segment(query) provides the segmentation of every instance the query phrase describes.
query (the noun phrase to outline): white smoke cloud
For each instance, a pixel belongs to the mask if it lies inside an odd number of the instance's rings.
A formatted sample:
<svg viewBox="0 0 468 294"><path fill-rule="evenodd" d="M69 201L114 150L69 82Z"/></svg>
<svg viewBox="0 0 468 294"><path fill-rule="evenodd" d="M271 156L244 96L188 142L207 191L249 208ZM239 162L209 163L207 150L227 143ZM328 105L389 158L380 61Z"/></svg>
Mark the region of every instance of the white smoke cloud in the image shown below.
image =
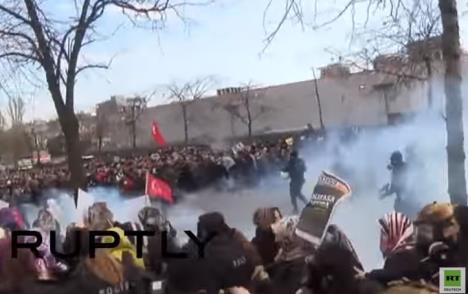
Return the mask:
<svg viewBox="0 0 468 294"><path fill-rule="evenodd" d="M416 119L404 125L365 131L356 141L349 145L343 145L336 137L329 140L323 150L311 147L302 153L308 167L306 183L302 192L309 197L321 170L331 170L336 162L340 162L343 172L336 174L348 181L353 189L353 195L341 204L331 222L341 227L351 240L366 269L370 270L381 266L382 260L379 248L379 230L377 219L393 209L393 198L379 200L378 190L390 180L390 173L386 168L391 153L396 150L400 150L406 158L410 146L416 157L407 159L417 163L417 167L411 174L412 199L420 206L435 201L448 201L447 188L447 178L445 122L438 111L419 115ZM288 182L280 178L278 174L262 181L259 187L234 193L218 192L210 189L186 196L182 202L168 209L168 217L176 229L195 231L198 216L206 212L217 211L224 213L228 224L241 230L250 238L254 236L254 226L252 222L253 211L259 207L278 206L286 216L292 212L289 196ZM125 204L126 197L120 196L116 189L100 188L89 191L99 200L106 201L118 220L123 221L133 219L140 207ZM73 205L71 198L62 194L56 200L63 209L72 211ZM74 216L64 214L63 223L69 223ZM28 219L37 212L29 206Z"/></svg>

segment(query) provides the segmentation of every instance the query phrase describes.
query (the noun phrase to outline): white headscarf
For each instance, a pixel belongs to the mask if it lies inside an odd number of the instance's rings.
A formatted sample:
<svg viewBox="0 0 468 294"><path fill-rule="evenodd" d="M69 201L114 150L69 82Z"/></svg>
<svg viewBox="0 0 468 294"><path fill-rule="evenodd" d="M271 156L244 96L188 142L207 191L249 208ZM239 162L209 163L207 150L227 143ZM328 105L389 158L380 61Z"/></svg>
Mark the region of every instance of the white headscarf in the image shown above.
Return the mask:
<svg viewBox="0 0 468 294"><path fill-rule="evenodd" d="M296 228L299 221L299 216L295 215L293 216L288 216L284 217L277 222L272 224L271 226L272 230L275 235L276 242L280 242L286 239L288 239L294 237L294 233Z"/></svg>

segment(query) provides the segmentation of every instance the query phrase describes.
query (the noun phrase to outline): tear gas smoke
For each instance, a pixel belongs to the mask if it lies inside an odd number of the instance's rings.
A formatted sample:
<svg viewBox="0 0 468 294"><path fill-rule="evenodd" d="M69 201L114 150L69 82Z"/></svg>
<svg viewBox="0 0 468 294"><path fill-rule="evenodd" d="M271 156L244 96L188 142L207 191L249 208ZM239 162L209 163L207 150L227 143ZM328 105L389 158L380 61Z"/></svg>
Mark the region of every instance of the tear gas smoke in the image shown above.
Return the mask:
<svg viewBox="0 0 468 294"><path fill-rule="evenodd" d="M379 230L377 219L393 209L394 196L379 201L378 189L390 180L390 173L386 168L391 153L399 149L412 167L409 174L413 200L419 207L434 200L447 201L447 180L445 123L438 112L420 115L413 121L402 126L398 126L366 131L361 134L356 141L349 144L343 144L338 137L332 135L323 150L313 150L313 147L305 148L301 155L306 161L308 169L303 193L309 197L321 170L330 170L348 182L353 189L353 195L339 206L332 221L344 230L353 243L362 262L367 270L381 266L382 260L379 250ZM278 206L286 215L291 213L291 208L287 181L280 178L278 174L263 180L257 188L244 190L234 193L220 192L210 189L186 196L182 202L168 209L168 217L177 230L196 230L197 219L200 214L211 211L221 211L225 216L228 224L241 230L250 238L254 233L252 218L254 210L259 207ZM118 221L135 220L139 207L124 204L125 199L116 189L104 188L90 189L96 200L106 201L113 212ZM74 207L72 198L55 190L55 198L59 206L68 213L62 215L62 224L68 224L75 218ZM28 206L27 218L30 222L37 214L37 209Z"/></svg>

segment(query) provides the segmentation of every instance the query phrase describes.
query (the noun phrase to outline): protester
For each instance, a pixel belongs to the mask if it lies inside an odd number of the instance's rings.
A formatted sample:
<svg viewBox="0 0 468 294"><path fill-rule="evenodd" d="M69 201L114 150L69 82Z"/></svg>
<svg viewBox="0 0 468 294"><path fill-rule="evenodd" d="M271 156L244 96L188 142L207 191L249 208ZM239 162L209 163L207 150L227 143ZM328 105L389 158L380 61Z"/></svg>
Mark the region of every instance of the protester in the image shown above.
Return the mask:
<svg viewBox="0 0 468 294"><path fill-rule="evenodd" d="M405 215L397 212L386 213L379 221L381 233L380 248L385 259L384 268L366 273L349 239L336 225L330 225L319 248L295 235L298 216L283 216L277 207L260 208L255 211L253 219L259 233L250 243L241 232L227 225L223 215L218 212L205 213L199 217L197 235L200 240L210 240L206 244L203 259L198 258L199 248L191 241L181 248L172 243L169 252L188 252L188 259L176 260L165 259L161 253L161 235L156 239L146 241L143 260L136 258L134 244L123 235L123 229L149 229L160 234L164 231L168 231L169 240L176 236L176 231L158 209L148 206L139 211L138 218L140 223L134 227L129 223L120 223L115 220L112 212L104 202L92 205L87 216L86 228L68 227L62 244L63 252L72 252L76 238L80 236L81 244L78 256L59 259L54 264L62 263L66 266L59 271L46 262L40 267L28 250L21 249L19 258L11 259L10 231L19 228L10 221L0 222L0 293L12 294L17 293L39 294L54 293L108 293L137 294L162 293L166 294L189 293L241 293L264 294L313 293L349 293L353 294L408 293L433 293L438 284L438 278L434 277L440 266L466 266L467 207L440 203L429 204L421 210L413 224ZM87 240L88 228L110 230L118 233L121 238L120 245L112 249L98 249L95 258L90 258ZM54 230L56 219L44 208L38 214L36 225L42 230ZM162 289L152 293L153 281L157 281ZM40 251L44 257L48 257L50 248L43 247Z"/></svg>
<svg viewBox="0 0 468 294"><path fill-rule="evenodd" d="M263 265L268 265L274 262L274 260L279 250L279 244L275 239L275 235L271 227L272 224L277 222L283 217L278 207L273 207L271 208L260 208L256 210L254 214L253 221L256 227L255 235L251 242L255 246L261 257Z"/></svg>
<svg viewBox="0 0 468 294"><path fill-rule="evenodd" d="M308 221L302 222L304 215L284 216L278 207L259 207L252 216L256 234L250 242L241 231L230 226L221 212L206 212L198 217L197 233L184 244L179 244L176 230L164 213L151 204L139 210L133 222L119 219L105 201L93 203L86 211L83 220L77 220L81 227L61 223L62 216L67 214L56 202L37 197L37 193L52 187L65 187L70 175L66 168L56 166L28 171L9 171L1 177L0 189L8 196L9 206L0 209L0 294L92 293L99 294L198 294L203 293L276 294L317 293L332 294L437 293L439 280L438 273L439 267L466 267L468 263L468 207L443 203L431 203L415 213L414 220L402 212L406 207L406 201L400 201L396 208L378 220L380 232L380 250L384 259L384 267L366 272L352 243L343 230L334 224L325 223L322 237L313 244L297 234L298 223L307 227ZM129 193L137 193L143 188L147 172L167 182L179 193L179 188L187 192L208 187L223 188L227 180L235 184L228 190L252 187L269 174L277 174L284 167L290 178L291 203L297 211L297 198L306 202L301 190L304 183L305 164L297 152L290 152L292 147L283 140L272 144L241 145L229 152L221 152L199 147L168 148L151 155L128 156L117 159L97 158L86 163L89 185L117 186ZM43 238L38 257L25 249L19 249L18 258L11 258L11 232L23 229L39 230ZM89 230L99 230L117 233L120 240L115 248L97 249L95 258L90 257ZM385 193L393 192L402 199L408 191L403 187L404 163L401 154L395 153L391 157L392 181ZM36 202L42 204L33 223L29 225L16 205L24 197L26 203ZM124 231L149 230L155 234L143 240L143 258L137 257L137 239L124 236ZM60 252L69 253L78 250L77 254L58 258L51 253L50 235L52 231L58 232L56 242ZM100 241L110 243L113 237L103 237ZM179 259L170 258L168 254L183 256ZM322 204L327 205L327 197L321 197Z"/></svg>
<svg viewBox="0 0 468 294"><path fill-rule="evenodd" d="M145 187L145 178L147 171L167 182L172 186L186 192L191 192L213 186L219 189L225 189L221 184L227 179L236 183L233 188L250 187L259 183L259 177L267 175L261 172L261 167L270 167L268 173L273 174L275 169L279 170L284 151L282 139L274 144L267 142L256 142L251 145L241 144L239 149L234 152L221 152L202 146L169 147L156 150L153 154L140 155L131 154L117 157L102 154L89 160L84 165L88 186L114 186L119 188L122 193L130 194L141 193ZM59 164L57 165L42 165L29 170L10 170L0 171L0 198L8 202L13 201L26 202L31 201L37 205L41 205L40 200L45 192L51 189L62 189L70 187L70 172L66 166Z"/></svg>

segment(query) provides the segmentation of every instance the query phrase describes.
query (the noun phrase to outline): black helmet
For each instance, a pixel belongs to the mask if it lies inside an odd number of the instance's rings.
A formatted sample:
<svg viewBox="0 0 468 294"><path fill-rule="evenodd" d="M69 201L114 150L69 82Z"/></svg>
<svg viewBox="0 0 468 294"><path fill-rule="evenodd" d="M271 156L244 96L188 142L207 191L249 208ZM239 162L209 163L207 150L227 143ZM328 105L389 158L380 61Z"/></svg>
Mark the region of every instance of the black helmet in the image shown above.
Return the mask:
<svg viewBox="0 0 468 294"><path fill-rule="evenodd" d="M291 157L293 158L297 158L298 156L298 154L297 150L293 150L290 154Z"/></svg>
<svg viewBox="0 0 468 294"><path fill-rule="evenodd" d="M397 165L402 163L403 161L403 156L401 152L399 151L394 151L391 155L390 160L392 165Z"/></svg>

